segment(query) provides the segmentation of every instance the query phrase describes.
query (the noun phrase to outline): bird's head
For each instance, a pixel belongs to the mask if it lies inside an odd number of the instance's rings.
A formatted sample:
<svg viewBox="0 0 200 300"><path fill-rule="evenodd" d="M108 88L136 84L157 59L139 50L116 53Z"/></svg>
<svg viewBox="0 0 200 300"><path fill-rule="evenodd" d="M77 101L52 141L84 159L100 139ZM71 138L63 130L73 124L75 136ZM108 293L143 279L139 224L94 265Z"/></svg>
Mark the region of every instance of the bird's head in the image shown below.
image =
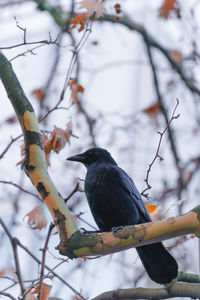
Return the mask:
<svg viewBox="0 0 200 300"><path fill-rule="evenodd" d="M93 164L93 163L100 162L110 163L116 165L116 163L107 150L97 147L93 147L80 154L68 157L67 160L80 162L84 164L86 167L87 168Z"/></svg>

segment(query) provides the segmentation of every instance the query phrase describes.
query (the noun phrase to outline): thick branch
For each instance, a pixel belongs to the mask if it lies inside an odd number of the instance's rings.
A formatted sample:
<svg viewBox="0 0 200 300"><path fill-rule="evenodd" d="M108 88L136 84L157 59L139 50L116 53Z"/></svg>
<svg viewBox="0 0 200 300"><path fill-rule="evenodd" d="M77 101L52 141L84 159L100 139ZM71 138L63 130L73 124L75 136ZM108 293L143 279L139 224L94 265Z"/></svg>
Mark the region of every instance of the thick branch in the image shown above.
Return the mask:
<svg viewBox="0 0 200 300"><path fill-rule="evenodd" d="M199 297L200 293L200 284L182 283L177 282L172 285L171 285L169 289L160 288L158 289L143 288L127 289L120 289L106 292L92 299L93 300L109 300L116 299L114 300L122 299L126 300L129 299L167 299L177 297L188 297L195 298Z"/></svg>
<svg viewBox="0 0 200 300"><path fill-rule="evenodd" d="M70 239L61 242L58 248L61 254L66 255L72 258L77 257L87 256L104 255L120 251L127 249L157 242L182 235L193 233L200 237L200 205L191 211L183 215L157 221L131 226L127 226L115 232L106 232L100 233L84 234L78 231L74 233Z"/></svg>
<svg viewBox="0 0 200 300"><path fill-rule="evenodd" d="M25 147L26 157L23 165L28 176L46 204L51 213L58 230L60 229L60 221L62 224L62 232L58 232L61 234L60 239L66 239L66 235L69 238L77 229L77 227L70 212L66 206L62 198L48 175L42 140L37 119L34 113L33 108L25 95L23 90L12 68L11 64L0 51L0 77L7 92L7 94L16 112L22 129L25 141Z"/></svg>

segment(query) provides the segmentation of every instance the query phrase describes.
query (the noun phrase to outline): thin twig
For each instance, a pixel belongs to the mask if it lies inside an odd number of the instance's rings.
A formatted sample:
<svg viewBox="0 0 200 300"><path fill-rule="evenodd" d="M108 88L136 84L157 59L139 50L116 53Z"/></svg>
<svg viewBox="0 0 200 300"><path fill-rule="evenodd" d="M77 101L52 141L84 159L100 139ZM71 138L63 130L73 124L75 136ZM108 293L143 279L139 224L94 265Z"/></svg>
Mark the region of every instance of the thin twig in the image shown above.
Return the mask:
<svg viewBox="0 0 200 300"><path fill-rule="evenodd" d="M11 141L6 147L0 155L0 159L2 159L5 154L14 142L19 139L19 138L23 136L22 134L20 135L15 138L12 138L11 136Z"/></svg>
<svg viewBox="0 0 200 300"><path fill-rule="evenodd" d="M173 112L171 118L165 128L162 132L158 131L158 133L160 136L160 137L157 148L156 153L152 161L149 165L149 167L147 171L145 180L144 180L147 186L148 187L144 189L141 194L142 195L147 198L148 198L148 194L145 194L146 191L150 189L151 189L151 185L149 183L149 176L151 169L157 158L158 158L162 161L163 159L159 154L161 144L162 140L163 137L165 133L174 119L176 119L181 115L179 114L175 115L177 108L179 104L179 100L177 98L176 100L177 102Z"/></svg>
<svg viewBox="0 0 200 300"><path fill-rule="evenodd" d="M46 265L45 264L45 268L49 271L64 284L71 290L80 298L83 300L86 300L78 291L67 282L60 276L49 267ZM26 247L18 240L18 246L19 246L27 253L40 265L41 265L41 261Z"/></svg>
<svg viewBox="0 0 200 300"><path fill-rule="evenodd" d="M18 300L10 294L5 292L0 291L0 295L3 295L13 300Z"/></svg>
<svg viewBox="0 0 200 300"><path fill-rule="evenodd" d="M42 250L43 254L42 255L41 270L40 274L39 287L38 299L41 300L42 300L42 291L43 281L45 265L46 254L47 250L50 237L53 227L54 229L54 224L50 224L48 232L45 243L44 248Z"/></svg>
<svg viewBox="0 0 200 300"><path fill-rule="evenodd" d="M0 180L0 183L7 184L11 185L17 188L23 192L24 192L30 195L35 197L41 201L41 198L37 195L33 193L26 190L19 185L10 181L8 181Z"/></svg>
<svg viewBox="0 0 200 300"><path fill-rule="evenodd" d="M80 185L78 181L75 187L69 195L64 199L64 200L66 204L68 200L78 191L80 191L79 187Z"/></svg>
<svg viewBox="0 0 200 300"><path fill-rule="evenodd" d="M14 258L16 270L16 272L18 279L21 290L21 294L23 295L25 291L24 284L22 278L20 266L18 254L17 250L18 240L12 236L10 232L5 224L1 218L0 219L0 223L2 226L10 241L13 249Z"/></svg>
<svg viewBox="0 0 200 300"><path fill-rule="evenodd" d="M63 100L64 98L65 92L67 87L72 73L77 60L77 56L80 51L88 38L90 33L91 33L91 26L87 25L83 35L73 51L73 54L70 63L65 79L62 91L61 92L59 99L56 105L50 110L41 118L40 118L39 122L43 121L51 112L58 108L58 107Z"/></svg>

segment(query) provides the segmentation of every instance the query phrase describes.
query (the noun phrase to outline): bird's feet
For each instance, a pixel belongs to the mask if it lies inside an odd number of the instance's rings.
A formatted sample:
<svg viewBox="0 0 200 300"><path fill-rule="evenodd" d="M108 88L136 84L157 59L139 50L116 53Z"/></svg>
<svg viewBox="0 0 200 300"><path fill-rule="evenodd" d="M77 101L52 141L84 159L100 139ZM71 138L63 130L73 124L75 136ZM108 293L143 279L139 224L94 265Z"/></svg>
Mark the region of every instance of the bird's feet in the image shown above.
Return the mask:
<svg viewBox="0 0 200 300"><path fill-rule="evenodd" d="M124 226L118 226L116 227L112 227L112 233L115 233L119 230L124 228Z"/></svg>
<svg viewBox="0 0 200 300"><path fill-rule="evenodd" d="M86 234L99 233L102 231L87 231L86 229L82 228L80 228L81 233Z"/></svg>

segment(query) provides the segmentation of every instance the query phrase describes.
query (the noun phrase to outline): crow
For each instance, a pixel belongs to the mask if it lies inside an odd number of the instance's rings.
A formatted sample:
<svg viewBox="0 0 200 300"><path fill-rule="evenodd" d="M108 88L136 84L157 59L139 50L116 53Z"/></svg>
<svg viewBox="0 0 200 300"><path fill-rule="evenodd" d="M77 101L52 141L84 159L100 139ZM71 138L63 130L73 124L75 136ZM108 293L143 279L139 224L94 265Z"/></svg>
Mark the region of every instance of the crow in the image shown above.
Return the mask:
<svg viewBox="0 0 200 300"><path fill-rule="evenodd" d="M87 172L85 180L85 191L89 206L95 221L101 232L111 231L113 228L123 226L139 224L152 221L148 211L134 183L124 170L120 168L107 150L98 147L94 147L87 150L83 153L68 157L67 160L80 162L84 164L87 169ZM138 247L136 249L147 273L152 280L160 284L167 284L177 277L178 267L176 260L172 256L166 249L161 242Z"/></svg>

